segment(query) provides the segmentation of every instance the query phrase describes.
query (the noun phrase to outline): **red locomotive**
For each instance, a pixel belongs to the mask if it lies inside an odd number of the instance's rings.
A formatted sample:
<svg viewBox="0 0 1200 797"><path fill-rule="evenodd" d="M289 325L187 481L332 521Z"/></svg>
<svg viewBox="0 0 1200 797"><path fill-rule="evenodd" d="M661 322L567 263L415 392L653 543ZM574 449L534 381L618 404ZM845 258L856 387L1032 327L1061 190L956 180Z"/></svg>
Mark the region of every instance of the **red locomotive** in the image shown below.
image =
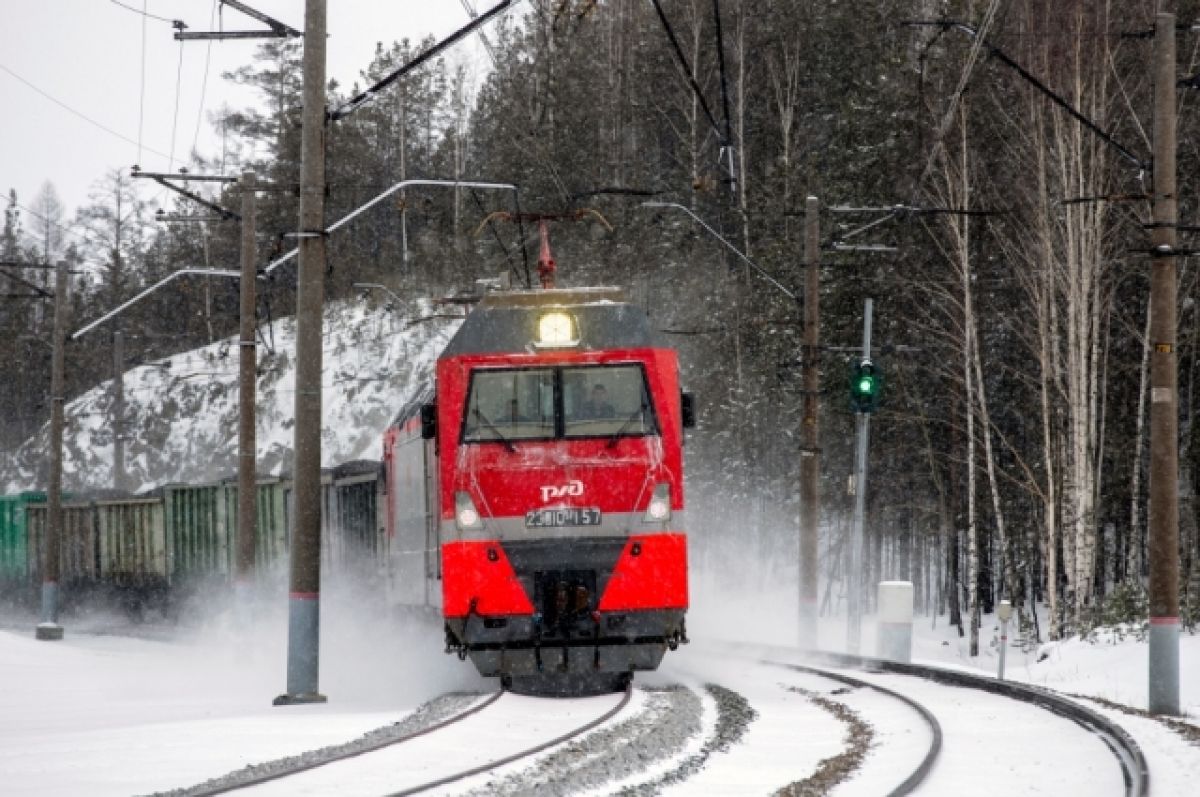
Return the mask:
<svg viewBox="0 0 1200 797"><path fill-rule="evenodd" d="M659 342L646 315L612 287L493 293L480 300L436 362L436 398L405 409L385 435L384 454L394 594L405 604L439 606L444 618L448 651L470 658L483 676L499 676L507 688L538 692L579 692L618 688L636 671L656 669L666 650L686 641L684 617L688 604L687 542L683 527L683 428L692 425L691 396L680 392L676 353Z"/></svg>

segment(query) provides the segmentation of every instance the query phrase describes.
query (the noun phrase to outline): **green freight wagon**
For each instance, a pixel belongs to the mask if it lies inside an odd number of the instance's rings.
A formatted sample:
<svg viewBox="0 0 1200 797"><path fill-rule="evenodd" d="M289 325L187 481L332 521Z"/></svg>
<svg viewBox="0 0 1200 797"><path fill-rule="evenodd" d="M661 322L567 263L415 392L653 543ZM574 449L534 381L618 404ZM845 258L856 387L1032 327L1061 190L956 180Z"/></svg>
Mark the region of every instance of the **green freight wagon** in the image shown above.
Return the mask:
<svg viewBox="0 0 1200 797"><path fill-rule="evenodd" d="M162 499L150 497L95 501L99 546L99 578L108 585L120 589L144 590L165 588L170 580L167 552L167 536L164 523L164 505Z"/></svg>
<svg viewBox="0 0 1200 797"><path fill-rule="evenodd" d="M31 503L46 502L46 494L41 492L23 492L16 495L0 496L0 592L21 591L30 584L26 507Z"/></svg>
<svg viewBox="0 0 1200 797"><path fill-rule="evenodd" d="M376 461L354 461L333 469L323 468L321 472L321 552L323 572L334 573L352 570L360 572L366 567L383 567L386 559L382 540L383 532L378 513L382 503L378 500L382 465ZM288 480L286 488L286 504L289 539L296 522L293 484Z"/></svg>
<svg viewBox="0 0 1200 797"><path fill-rule="evenodd" d="M290 492L290 484L277 477L259 475L257 481L255 547L255 569L262 569L287 559L288 541L287 497ZM236 564L236 545L238 525L238 489L236 479L230 479L223 483L225 510L230 536L230 568L234 568Z"/></svg>
<svg viewBox="0 0 1200 797"><path fill-rule="evenodd" d="M78 500L63 502L63 527L60 556L60 584L68 586L94 586L97 582L98 541L94 508L90 501ZM36 584L42 581L41 553L49 517L48 503L39 503L26 504L26 512L28 535L27 559L29 576L32 583Z"/></svg>
<svg viewBox="0 0 1200 797"><path fill-rule="evenodd" d="M162 496L166 538L167 571L172 585L190 584L214 575L227 576L231 573L231 523L226 514L226 504L221 486L216 484L196 485L171 484L163 487L157 492Z"/></svg>
<svg viewBox="0 0 1200 797"><path fill-rule="evenodd" d="M353 558L362 562L382 563L386 556L384 541L384 525L381 521L379 493L382 483L382 464L376 461L355 461L334 468L334 507L335 521L326 525L334 528Z"/></svg>

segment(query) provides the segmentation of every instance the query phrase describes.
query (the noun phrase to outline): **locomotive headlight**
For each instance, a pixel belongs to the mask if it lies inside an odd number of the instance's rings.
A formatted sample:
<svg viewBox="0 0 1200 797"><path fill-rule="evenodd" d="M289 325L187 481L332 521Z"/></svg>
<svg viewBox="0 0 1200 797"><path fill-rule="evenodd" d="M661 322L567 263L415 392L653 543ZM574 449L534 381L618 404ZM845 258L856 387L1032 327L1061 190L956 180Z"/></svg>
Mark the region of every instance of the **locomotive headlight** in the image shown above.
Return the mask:
<svg viewBox="0 0 1200 797"><path fill-rule="evenodd" d="M481 517L468 493L464 491L457 491L455 495L455 517L457 528L461 530L470 530L481 529L483 526Z"/></svg>
<svg viewBox="0 0 1200 797"><path fill-rule="evenodd" d="M642 522L653 523L665 522L671 518L671 509L670 488L669 484L662 483L656 485L647 509Z"/></svg>
<svg viewBox="0 0 1200 797"><path fill-rule="evenodd" d="M550 348L557 347L568 347L577 345L579 341L574 318L565 312L554 311L543 314L538 321L538 335L537 346Z"/></svg>

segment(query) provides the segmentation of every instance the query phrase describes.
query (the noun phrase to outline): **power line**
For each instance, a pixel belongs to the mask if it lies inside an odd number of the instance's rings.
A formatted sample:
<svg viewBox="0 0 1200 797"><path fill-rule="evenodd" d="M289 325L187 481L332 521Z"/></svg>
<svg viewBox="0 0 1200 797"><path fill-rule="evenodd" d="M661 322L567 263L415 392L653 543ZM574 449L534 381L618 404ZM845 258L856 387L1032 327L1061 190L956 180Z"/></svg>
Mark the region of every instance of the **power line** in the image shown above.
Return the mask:
<svg viewBox="0 0 1200 797"><path fill-rule="evenodd" d="M142 161L142 151L144 116L145 82L146 64L146 20L147 16L145 11L148 0L143 0L141 42L140 79L138 121L137 163Z"/></svg>
<svg viewBox="0 0 1200 797"><path fill-rule="evenodd" d="M691 67L660 4L659 0L652 0L655 9L676 57L677 63L683 77L689 84L712 128L719 140L723 141L724 137L720 127L708 106L702 90L692 75Z"/></svg>
<svg viewBox="0 0 1200 797"><path fill-rule="evenodd" d="M514 0L501 0L496 5L440 42L425 50L334 110L328 113L328 120L339 121L347 117L364 105L374 100L378 93L397 80L454 45L497 15L514 6Z"/></svg>
<svg viewBox="0 0 1200 797"><path fill-rule="evenodd" d="M170 144L170 157L168 163L168 171L172 169L174 165L174 155L178 123L183 59L183 46L181 42L179 49L179 57L178 61L172 129Z"/></svg>
<svg viewBox="0 0 1200 797"><path fill-rule="evenodd" d="M111 3L134 13L141 15L142 17L152 19L174 25L177 21L152 14L147 12L144 8L140 9L127 5L119 0L110 0Z"/></svg>
<svg viewBox="0 0 1200 797"><path fill-rule="evenodd" d="M206 48L205 63L200 94L200 100L197 114L196 123L191 151L195 152L198 145L198 140L202 123L206 97L206 92L209 73L212 47L212 40L209 40ZM218 7L217 0L213 0L210 16L210 28L214 27Z"/></svg>
<svg viewBox="0 0 1200 797"><path fill-rule="evenodd" d="M29 208L18 202L13 202L14 205L44 222L53 226L68 234L75 236L90 244L106 245L102 242L88 239L86 233L82 233L75 229L51 220L42 214Z"/></svg>
<svg viewBox="0 0 1200 797"><path fill-rule="evenodd" d="M938 155L945 146L945 138L949 131L957 111L958 105L965 90L984 44L984 39L993 24L1000 0L991 0L978 31L979 35L974 38L956 88L951 98L950 105L937 129L935 139L924 168L917 181L914 190L919 191L926 178L933 169Z"/></svg>
<svg viewBox="0 0 1200 797"><path fill-rule="evenodd" d="M164 158L168 158L172 156L147 146L143 147L138 141L122 134L86 115L54 97L12 70L6 66L0 63L0 70L4 71L36 92L65 110L94 126L128 143L132 144Z"/></svg>

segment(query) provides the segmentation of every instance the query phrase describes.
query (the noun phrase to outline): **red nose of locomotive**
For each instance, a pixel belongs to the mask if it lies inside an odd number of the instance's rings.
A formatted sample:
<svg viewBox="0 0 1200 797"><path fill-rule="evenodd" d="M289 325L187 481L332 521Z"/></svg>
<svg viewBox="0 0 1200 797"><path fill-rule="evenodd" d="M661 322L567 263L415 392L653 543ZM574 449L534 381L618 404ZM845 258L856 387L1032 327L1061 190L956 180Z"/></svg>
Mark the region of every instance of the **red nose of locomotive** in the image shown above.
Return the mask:
<svg viewBox="0 0 1200 797"><path fill-rule="evenodd" d="M682 431L676 360L671 350L650 346L645 316L630 305L606 300L546 307L522 296L515 306L497 300L474 311L491 322L471 331L469 319L438 365L438 411L441 489L442 595L449 647L472 659L482 674L516 679L558 674L616 674L657 667L666 649L685 639L684 614L688 604L686 539L683 532ZM520 330L558 336L567 346L517 345ZM569 292L551 291L536 294L542 302Z"/></svg>

